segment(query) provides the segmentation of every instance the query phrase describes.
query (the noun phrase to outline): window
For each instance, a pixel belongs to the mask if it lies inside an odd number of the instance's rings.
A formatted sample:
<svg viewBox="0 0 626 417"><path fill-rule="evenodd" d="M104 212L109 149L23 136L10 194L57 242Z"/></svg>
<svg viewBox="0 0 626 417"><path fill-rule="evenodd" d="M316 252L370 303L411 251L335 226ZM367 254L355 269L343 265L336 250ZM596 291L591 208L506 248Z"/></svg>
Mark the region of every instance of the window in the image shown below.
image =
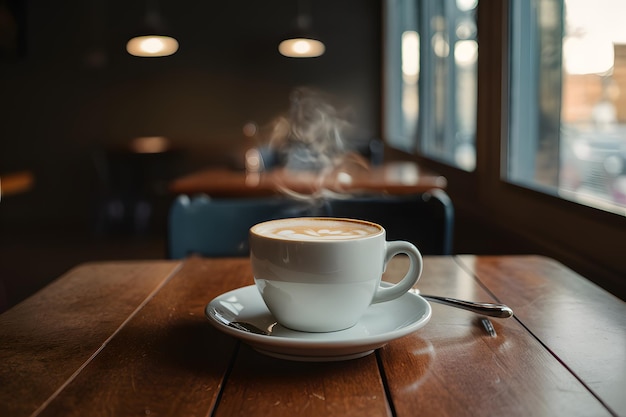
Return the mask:
<svg viewBox="0 0 626 417"><path fill-rule="evenodd" d="M476 86L478 49L475 13L478 0L390 0L385 3L386 52L385 63L385 135L389 143L405 151L417 151L422 154L471 172L476 164L475 147L477 90Z"/></svg>
<svg viewBox="0 0 626 417"><path fill-rule="evenodd" d="M626 12L626 2L618 0L600 0L592 2L581 0L535 0L528 2L511 2L510 17L510 96L514 98L511 102L509 126L509 142L505 178L510 181L584 204L621 214L626 214L626 26L622 23Z"/></svg>
<svg viewBox="0 0 626 417"><path fill-rule="evenodd" d="M626 215L626 27L620 17L626 15L626 3L622 0L533 0L509 2L509 96L509 135L502 178L507 181L573 201ZM385 136L391 145L472 172L476 165L476 144L477 72L478 47L475 12L478 5L477 0L388 0L385 4L386 41L385 54Z"/></svg>
<svg viewBox="0 0 626 417"><path fill-rule="evenodd" d="M626 59L623 18L626 4L623 0L505 0L480 3L448 0L385 0L386 24L384 126L383 130L387 144L412 153L417 161L447 177L449 193L464 224L493 226L498 239L506 235L513 244L500 239L504 251L516 246L522 250L553 257L621 297L626 295L626 265L623 261L623 244L626 240L626 201L624 197L626 157ZM467 77L458 77L464 70L451 53L437 54L435 48L468 40L479 43L468 48L478 60L468 59ZM417 51L403 59L405 63L416 62L416 83L402 77L403 43L411 52L417 42ZM461 36L449 30L460 17L474 21L478 29Z"/></svg>

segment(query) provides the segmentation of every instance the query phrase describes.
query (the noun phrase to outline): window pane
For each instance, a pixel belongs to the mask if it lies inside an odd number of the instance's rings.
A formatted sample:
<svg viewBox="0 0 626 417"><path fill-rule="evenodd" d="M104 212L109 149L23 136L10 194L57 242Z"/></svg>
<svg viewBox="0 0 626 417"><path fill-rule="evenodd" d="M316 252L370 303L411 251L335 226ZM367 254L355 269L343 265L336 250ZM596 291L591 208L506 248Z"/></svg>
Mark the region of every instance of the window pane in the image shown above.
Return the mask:
<svg viewBox="0 0 626 417"><path fill-rule="evenodd" d="M422 108L431 110L427 115L425 110L422 116L424 129L420 131L422 137L417 148L422 154L471 172L475 167L475 144L477 85L477 71L478 49L475 12L477 5L476 0L432 0L421 2L428 18L424 25L422 48L424 59L423 69Z"/></svg>
<svg viewBox="0 0 626 417"><path fill-rule="evenodd" d="M420 74L420 58L417 3L413 0L388 0L385 4L385 31L386 35L385 46L385 104L385 136L390 145L406 151L414 151L416 142L419 111L418 83Z"/></svg>
<svg viewBox="0 0 626 417"><path fill-rule="evenodd" d="M475 13L478 0L387 0L386 4L385 93L385 133L389 144L407 151L415 151L466 170L473 170L475 166L475 145L478 49Z"/></svg>
<svg viewBox="0 0 626 417"><path fill-rule="evenodd" d="M626 214L626 27L622 21L626 13L626 2L619 0L534 0L529 2L512 2L511 19L511 99L510 129L506 175L507 180L586 204L622 214Z"/></svg>

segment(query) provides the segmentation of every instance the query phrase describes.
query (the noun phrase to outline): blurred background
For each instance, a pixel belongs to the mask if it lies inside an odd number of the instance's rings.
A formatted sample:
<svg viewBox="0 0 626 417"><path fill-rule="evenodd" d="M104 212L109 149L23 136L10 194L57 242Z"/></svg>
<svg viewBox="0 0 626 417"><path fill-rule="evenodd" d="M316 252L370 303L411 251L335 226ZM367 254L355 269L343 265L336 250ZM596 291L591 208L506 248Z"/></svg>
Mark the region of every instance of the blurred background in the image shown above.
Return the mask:
<svg viewBox="0 0 626 417"><path fill-rule="evenodd" d="M243 133L246 126L261 129L290 108L290 94L295 87L308 86L330 93L351 110L349 115L363 141L380 136L381 5L379 1L315 1L310 8L315 29L327 44L327 54L315 59L303 60L284 58L277 50L278 43L292 27L298 11L297 2L286 0L205 3L163 1L157 4L163 19L179 41L180 49L172 56L161 58L142 58L129 55L124 47L130 37L142 24L148 3L95 0L52 4L34 1L15 2L20 41L16 56L5 56L1 62L0 139L0 166L3 172L30 170L36 179L31 192L3 201L1 226L42 227L54 223L72 229L88 228L94 214L92 208L105 186L133 188L158 186L158 181L211 164L242 167L244 150L254 144L254 138ZM130 155L134 140L144 137L164 137L167 141L164 155Z"/></svg>
<svg viewBox="0 0 626 417"><path fill-rule="evenodd" d="M325 42L327 50L322 57L304 60L284 57L278 51L278 42L291 32L304 5L290 0L223 2L68 1L51 3L32 0L1 0L0 13L0 172L6 188L0 203L0 275L4 277L12 300L20 299L77 262L90 259L164 257L165 221L171 197L165 188L169 179L210 165L243 169L245 149L256 145L257 137L277 118L289 110L291 93L297 87L310 87L332 95L355 127L353 140L366 142L381 135L381 1L372 0L317 0L305 5L314 29ZM181 45L175 54L164 58L140 58L126 53L126 42L143 26L147 12L156 9L166 27ZM17 174L24 190L9 194L8 174Z"/></svg>
<svg viewBox="0 0 626 417"><path fill-rule="evenodd" d="M527 2L498 2L470 0L281 0L229 2L78 0L51 3L34 0L0 0L0 283L0 301L17 302L80 262L102 259L164 258L167 212L174 196L167 189L170 180L210 166L244 171L246 150L264 143L276 120L290 112L294 91L304 88L323 93L351 127L346 139L368 158L414 161L445 176L456 211L454 253L536 253L554 257L613 292L624 295L626 285L622 246L626 229L626 137L624 133L625 49L626 39L619 16L625 5L622 0L602 0L602 7L583 0L535 0ZM160 58L131 56L126 50L126 42L140 31L150 13L160 16L164 28L180 42L176 54ZM278 45L304 15L327 49L323 55L308 59L289 58L279 54ZM370 156L372 142L383 145Z"/></svg>

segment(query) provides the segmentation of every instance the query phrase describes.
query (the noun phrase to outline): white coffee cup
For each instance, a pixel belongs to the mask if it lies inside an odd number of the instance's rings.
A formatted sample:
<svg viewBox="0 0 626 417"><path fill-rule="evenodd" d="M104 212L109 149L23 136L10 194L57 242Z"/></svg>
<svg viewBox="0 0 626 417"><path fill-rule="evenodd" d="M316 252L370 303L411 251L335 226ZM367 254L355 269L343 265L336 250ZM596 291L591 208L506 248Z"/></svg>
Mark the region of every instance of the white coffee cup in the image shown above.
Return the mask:
<svg viewBox="0 0 626 417"><path fill-rule="evenodd" d="M294 330L310 332L326 332L342 330L354 326L371 304L392 300L406 293L419 280L423 266L423 261L419 250L411 243L404 241L387 242L385 229L378 224L354 219L322 218L305 217L274 220L257 224L250 228L250 254L255 283L267 307L281 325ZM409 270L401 281L391 286L381 286L381 278L389 260L399 254L406 254L410 260Z"/></svg>

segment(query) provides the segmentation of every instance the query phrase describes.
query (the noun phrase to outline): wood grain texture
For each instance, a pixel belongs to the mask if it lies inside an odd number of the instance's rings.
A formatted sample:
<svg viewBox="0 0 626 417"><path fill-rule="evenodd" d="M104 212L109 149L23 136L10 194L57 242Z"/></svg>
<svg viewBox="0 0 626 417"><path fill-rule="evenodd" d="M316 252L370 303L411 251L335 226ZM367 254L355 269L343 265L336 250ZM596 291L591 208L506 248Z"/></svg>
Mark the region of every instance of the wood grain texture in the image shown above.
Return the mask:
<svg viewBox="0 0 626 417"><path fill-rule="evenodd" d="M26 416L35 411L105 344L107 340L123 323L176 269L178 262L165 261L161 262L146 262L94 263L76 267L37 294L0 315L0 416Z"/></svg>
<svg viewBox="0 0 626 417"><path fill-rule="evenodd" d="M626 303L554 260L539 256L493 257L462 256L461 264L474 272L478 280L495 293L500 300L513 308L516 318L522 323L560 360L618 415L626 415Z"/></svg>
<svg viewBox="0 0 626 417"><path fill-rule="evenodd" d="M425 415L452 416L501 415L534 415L600 416L611 414L515 319L492 319L498 335L494 338L489 336L479 324L479 316L462 310L433 304L433 317L428 325L416 333L388 345L380 352L397 416ZM423 282L418 285L423 292L473 299L477 301L493 301L471 275L460 269L452 258L426 258Z"/></svg>
<svg viewBox="0 0 626 417"><path fill-rule="evenodd" d="M220 333L210 325L204 315L204 307L214 297L226 291L250 283L251 277L240 260L206 261L194 258L185 261L183 268L126 325L108 345L54 401L42 412L40 416L83 416L88 409L91 415L111 416L134 415L183 416L206 416L214 406L234 351L235 340Z"/></svg>
<svg viewBox="0 0 626 417"><path fill-rule="evenodd" d="M386 401L384 387L377 367L376 356L372 354L363 358L341 362L315 363L285 361L264 356L256 352L246 345L242 345L234 367L224 391L216 416L270 416L275 417L338 416L390 416L390 410Z"/></svg>

